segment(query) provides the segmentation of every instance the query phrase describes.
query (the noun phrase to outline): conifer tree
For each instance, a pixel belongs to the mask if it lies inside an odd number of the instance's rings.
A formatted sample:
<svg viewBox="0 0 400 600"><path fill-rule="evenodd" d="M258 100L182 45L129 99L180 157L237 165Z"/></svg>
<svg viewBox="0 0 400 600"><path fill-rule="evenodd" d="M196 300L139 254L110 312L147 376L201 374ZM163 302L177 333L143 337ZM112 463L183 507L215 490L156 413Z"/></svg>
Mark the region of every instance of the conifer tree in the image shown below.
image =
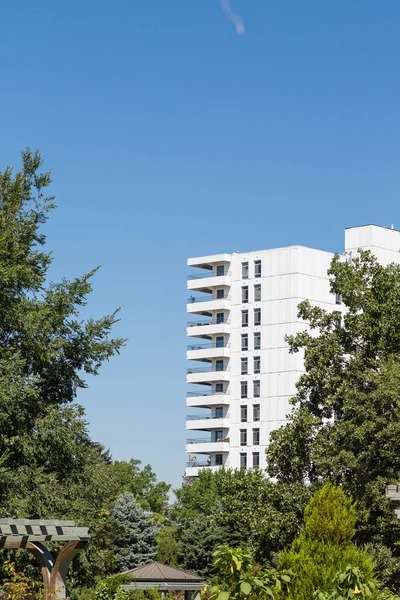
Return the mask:
<svg viewBox="0 0 400 600"><path fill-rule="evenodd" d="M121 494L115 504L113 513L118 529L117 538L114 542L115 556L118 567L122 572L150 562L154 558L156 551L156 526L137 501L132 493L126 492Z"/></svg>

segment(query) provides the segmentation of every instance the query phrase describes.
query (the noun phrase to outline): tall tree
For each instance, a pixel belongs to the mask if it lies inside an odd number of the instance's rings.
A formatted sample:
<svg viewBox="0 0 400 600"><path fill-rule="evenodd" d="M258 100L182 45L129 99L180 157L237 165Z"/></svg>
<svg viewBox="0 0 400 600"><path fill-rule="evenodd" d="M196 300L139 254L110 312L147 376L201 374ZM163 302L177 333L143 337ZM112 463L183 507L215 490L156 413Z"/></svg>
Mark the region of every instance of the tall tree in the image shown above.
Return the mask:
<svg viewBox="0 0 400 600"><path fill-rule="evenodd" d="M114 507L113 514L118 528L116 538L113 544L118 568L123 571L128 570L140 565L148 563L154 558L156 551L156 527L153 521L136 501L134 495L128 492L124 492L118 499Z"/></svg>
<svg viewBox="0 0 400 600"><path fill-rule="evenodd" d="M2 515L24 518L72 518L91 527L93 540L87 552L74 565L74 576L81 581L91 581L110 561L106 516L112 507L116 492L109 470L111 459L101 446L90 439L82 407L74 403L78 390L86 387L85 374L97 375L102 363L120 350L126 340L111 337L111 330L117 319L117 311L99 319L82 319L80 312L92 290L91 279L96 270L70 281L64 279L58 283L48 282L48 271L52 258L46 247L45 226L50 213L55 206L52 197L46 197L45 193L51 182L49 173L42 173L40 153L27 150L22 155L22 169L15 173L10 167L0 174L0 511ZM85 560L87 568L79 570Z"/></svg>
<svg viewBox="0 0 400 600"><path fill-rule="evenodd" d="M289 423L272 434L267 454L269 474L281 482L310 482L314 484L329 478L341 485L358 501L359 522L357 535L359 540L385 544L397 551L396 543L400 540L400 524L393 514L385 495L385 484L398 481L400 474L400 265L381 266L370 252L361 251L351 262L344 261L337 255L333 260L329 271L332 293L341 295L345 310L342 317L338 311L331 312L304 302L299 305L299 317L309 324L310 329L288 338L291 352L304 351L305 373L300 377Z"/></svg>
<svg viewBox="0 0 400 600"><path fill-rule="evenodd" d="M63 280L59 283L47 283L46 278L52 255L44 248L46 239L43 229L49 213L54 207L53 199L45 196L44 192L51 183L49 173L40 173L41 159L39 153L27 151L22 154L22 169L14 175L10 167L0 175L0 445L0 504L10 516L40 516L41 503L33 501L30 492L39 496L41 485L65 485L73 472L81 470L87 451L92 445L87 434L82 409L71 405L79 388L86 387L84 373L97 374L101 363L119 351L125 340L110 338L111 329L117 318L117 311L97 320L80 318L79 311L86 303L92 288L90 280L95 270L71 281Z"/></svg>

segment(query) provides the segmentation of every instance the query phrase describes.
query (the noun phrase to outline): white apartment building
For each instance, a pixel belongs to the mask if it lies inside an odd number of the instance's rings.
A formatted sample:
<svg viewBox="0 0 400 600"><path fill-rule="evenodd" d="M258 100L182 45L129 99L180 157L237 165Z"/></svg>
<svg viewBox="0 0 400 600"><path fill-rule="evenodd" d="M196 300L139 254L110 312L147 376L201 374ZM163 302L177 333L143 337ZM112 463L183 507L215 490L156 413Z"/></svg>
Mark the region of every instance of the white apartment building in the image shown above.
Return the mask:
<svg viewBox="0 0 400 600"><path fill-rule="evenodd" d="M333 257L332 253L300 246L279 248L246 253L218 254L188 259L189 273L187 286L190 294L187 307L190 318L187 329L188 343L187 358L190 362L187 374L188 389L186 403L191 410L186 420L188 461L185 473L187 477L196 477L201 469L216 469L222 465L232 468L266 468L265 452L271 431L285 424L291 408L289 401L296 393L295 385L303 369L302 354L289 354L285 336L295 334L307 326L297 316L297 306L303 299L329 310L341 310L340 299L331 294L327 272ZM400 261L400 231L374 225L367 225L345 229L344 259L351 260L358 248L370 249L382 264Z"/></svg>

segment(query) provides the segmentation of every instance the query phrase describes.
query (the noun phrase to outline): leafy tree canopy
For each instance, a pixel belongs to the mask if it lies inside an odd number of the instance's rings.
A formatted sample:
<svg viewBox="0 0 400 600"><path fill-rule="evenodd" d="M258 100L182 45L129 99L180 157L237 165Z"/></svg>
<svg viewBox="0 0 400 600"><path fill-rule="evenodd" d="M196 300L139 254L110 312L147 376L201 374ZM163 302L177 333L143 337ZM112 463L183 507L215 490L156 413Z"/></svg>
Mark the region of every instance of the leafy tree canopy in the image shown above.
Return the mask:
<svg viewBox="0 0 400 600"><path fill-rule="evenodd" d="M211 528L219 527L222 535L220 542L235 547L247 547L253 552L256 558L262 562L268 562L275 553L291 543L298 532L302 519L304 507L309 498L310 491L303 485L281 483L275 484L265 477L262 471L229 470L221 469L215 472L202 471L197 479L175 490L177 500L171 511L171 518L184 529L187 525L190 529L193 519L203 514L203 520Z"/></svg>

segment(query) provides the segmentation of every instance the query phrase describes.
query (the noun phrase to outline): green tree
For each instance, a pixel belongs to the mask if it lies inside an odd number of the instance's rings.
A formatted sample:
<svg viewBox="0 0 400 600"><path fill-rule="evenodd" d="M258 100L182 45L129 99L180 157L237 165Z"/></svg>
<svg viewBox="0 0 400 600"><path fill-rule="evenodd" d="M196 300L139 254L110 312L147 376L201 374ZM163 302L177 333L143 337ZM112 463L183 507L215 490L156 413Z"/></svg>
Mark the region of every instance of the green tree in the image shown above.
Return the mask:
<svg viewBox="0 0 400 600"><path fill-rule="evenodd" d="M92 289L91 279L96 270L70 281L65 279L58 283L47 283L47 274L52 255L44 249L46 239L43 230L49 212L54 208L53 199L45 196L44 192L50 184L50 174L40 172L41 160L39 153L33 153L28 150L22 154L22 170L14 174L9 167L0 176L0 315L0 432L0 507L11 516L41 517L42 501L37 501L44 488L69 486L74 475L81 471L88 455L98 454L95 447L88 437L82 409L72 403L79 389L86 387L84 374L98 374L101 364L120 350L126 340L110 338L111 329L117 320L117 311L98 320L81 318L79 313ZM59 500L59 490L55 489L51 497L56 505Z"/></svg>
<svg viewBox="0 0 400 600"><path fill-rule="evenodd" d="M198 573L199 575L206 576L210 575L212 569L213 555L217 547L223 544L228 539L227 532L224 528L213 515L198 514L183 524L178 553L178 558L180 566L186 570Z"/></svg>
<svg viewBox="0 0 400 600"><path fill-rule="evenodd" d="M272 560L275 554L290 544L298 533L303 516L303 511L311 492L305 485L294 483L274 483L268 479L262 471L229 470L221 469L215 472L202 471L197 479L189 484L185 483L175 491L177 499L171 510L171 519L182 528L181 538L194 519L202 514L204 528L220 528L221 543L234 547L248 547L261 564L265 564ZM201 539L213 538L213 532L208 533L204 530L201 534ZM210 549L206 553L210 558Z"/></svg>
<svg viewBox="0 0 400 600"><path fill-rule="evenodd" d="M156 528L154 523L150 517L146 515L143 509L136 501L134 495L128 492L124 492L118 499L114 506L113 515L119 529L113 545L118 568L123 571L128 570L151 561L154 557L156 552Z"/></svg>
<svg viewBox="0 0 400 600"><path fill-rule="evenodd" d="M157 478L150 465L145 465L142 469L140 460L131 459L130 461L114 461L112 468L114 474L118 481L118 487L121 492L128 492L133 493L138 503L146 510L150 510L164 517L168 508L168 494L171 486L163 481L157 481Z"/></svg>
<svg viewBox="0 0 400 600"><path fill-rule="evenodd" d="M157 546L156 561L174 567L178 567L179 565L178 557L179 549L179 542L178 540L179 536L178 527L172 523L167 525L163 525L159 530L156 537Z"/></svg>
<svg viewBox="0 0 400 600"><path fill-rule="evenodd" d="M331 591L333 581L337 573L345 571L348 565L359 570L360 574L364 581L371 581L373 577L372 561L365 550L358 548L352 541L355 530L356 516L354 503L348 499L340 488L328 482L311 499L305 510L303 530L293 543L290 549L282 552L280 556L278 568L292 571L294 575L291 585L291 595L297 600L310 600L315 592L325 593Z"/></svg>
<svg viewBox="0 0 400 600"><path fill-rule="evenodd" d="M338 311L331 312L304 302L299 305L299 317L309 324L311 331L303 331L288 339L291 352L304 351L305 371L299 380L290 421L287 425L272 433L267 455L270 475L282 482L304 482L317 483L329 478L341 485L357 500L359 519L356 536L359 541L385 545L393 550L396 559L397 544L400 540L400 523L395 517L385 496L386 483L398 481L400 474L400 265L381 266L369 252L361 251L358 256L348 263L336 255L329 271L332 293L341 295L345 310L342 317Z"/></svg>

